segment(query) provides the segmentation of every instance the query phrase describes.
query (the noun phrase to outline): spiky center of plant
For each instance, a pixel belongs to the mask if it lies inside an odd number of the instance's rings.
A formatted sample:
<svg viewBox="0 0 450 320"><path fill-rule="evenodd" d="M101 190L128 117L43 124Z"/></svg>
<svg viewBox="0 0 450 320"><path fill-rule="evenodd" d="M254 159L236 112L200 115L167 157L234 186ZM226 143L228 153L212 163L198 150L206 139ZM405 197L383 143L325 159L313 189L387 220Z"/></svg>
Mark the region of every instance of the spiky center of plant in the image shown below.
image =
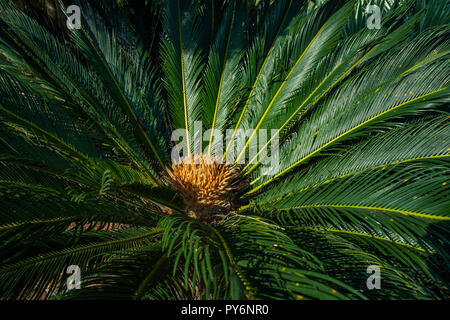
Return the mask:
<svg viewBox="0 0 450 320"><path fill-rule="evenodd" d="M214 219L214 215L228 212L234 208L233 198L239 188L237 181L240 172L239 168L228 164L218 163L217 159L207 155L196 155L186 158L183 162L172 164L168 171L169 176L167 180L181 195L184 199L187 209L188 216L205 221L210 221Z"/></svg>

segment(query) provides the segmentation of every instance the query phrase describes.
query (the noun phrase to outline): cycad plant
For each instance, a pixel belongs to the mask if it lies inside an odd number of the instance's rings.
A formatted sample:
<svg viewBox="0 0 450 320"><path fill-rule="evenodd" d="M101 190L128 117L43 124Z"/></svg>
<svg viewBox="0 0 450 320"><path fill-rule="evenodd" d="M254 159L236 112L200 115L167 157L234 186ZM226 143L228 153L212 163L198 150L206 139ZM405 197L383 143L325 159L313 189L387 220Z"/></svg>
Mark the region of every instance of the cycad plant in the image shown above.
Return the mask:
<svg viewBox="0 0 450 320"><path fill-rule="evenodd" d="M81 27L54 34L5 0L0 3L0 298L7 299L443 299L448 298L448 240L450 204L449 179L450 121L448 112L449 90L449 14L447 1L357 1L335 0L310 2L297 0L264 1L264 9L250 15L247 1L170 0L166 2L157 64L141 43L133 30L117 12L105 9L108 15L98 13L87 2L70 1L81 8ZM381 29L369 29L366 24L366 5L375 2L382 6ZM379 270L381 289L371 277L370 270ZM264 159L277 159L269 171ZM171 133L181 131L185 136L176 141ZM73 284L75 269L82 285ZM181 143L185 148L175 162ZM197 126L205 134L199 141ZM258 133L267 130L266 139Z"/></svg>

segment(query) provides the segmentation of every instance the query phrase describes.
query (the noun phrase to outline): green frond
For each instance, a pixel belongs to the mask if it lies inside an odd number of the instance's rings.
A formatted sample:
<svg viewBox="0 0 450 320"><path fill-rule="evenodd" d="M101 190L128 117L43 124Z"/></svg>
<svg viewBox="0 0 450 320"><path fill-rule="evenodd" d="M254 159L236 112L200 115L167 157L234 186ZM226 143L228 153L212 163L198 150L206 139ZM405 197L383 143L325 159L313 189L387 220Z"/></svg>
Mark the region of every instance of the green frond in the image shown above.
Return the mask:
<svg viewBox="0 0 450 320"><path fill-rule="evenodd" d="M202 51L198 38L204 31L200 22L196 20L194 13L198 9L196 1L175 0L177 1L166 1L167 5L165 10L164 27L164 35L162 41L161 59L163 62L163 71L165 75L164 84L168 96L167 101L172 121L173 129L186 129L185 137L189 154L193 145L194 129L194 122L201 119L201 97L200 78L205 67L204 56L206 53Z"/></svg>
<svg viewBox="0 0 450 320"><path fill-rule="evenodd" d="M332 96L311 114L310 119L301 123L298 129L299 134L292 134L290 138L280 149L280 163L278 172L275 176L267 178L260 175L254 178L253 183L257 186L250 191L250 194L290 172L295 168L328 149L346 141L360 137L370 129L388 127L393 120L410 115L420 114L429 109L435 104L441 104L448 100L448 73L440 71L447 58L444 56L436 60L429 60L421 65L419 69L409 73L397 75L397 79L386 82L378 76L382 74L390 77L389 72L396 74L403 66L400 60L389 59L384 63L378 63L372 72L365 71L351 79ZM295 154L297 157L286 157L286 154ZM334 128L333 135L329 135L330 128ZM385 68L386 72L379 72ZM357 89L360 85L364 88Z"/></svg>
<svg viewBox="0 0 450 320"><path fill-rule="evenodd" d="M8 0L0 0L0 299L135 299L208 299L448 299L450 207L449 180L449 69L450 47L448 1L388 0L246 1L165 0L144 7L155 12L126 11L127 5L111 5L106 1L73 1L82 11L81 29L65 28L66 2L58 1L57 20L46 21ZM192 154L222 155L234 165L211 164L192 167L185 163L179 173L173 158L178 142L178 132ZM380 29L368 29L366 6L379 4L382 16ZM78 265L81 270L81 290L69 290L67 266ZM380 267L382 291L368 289L370 267ZM275 161L269 171L262 156L270 154ZM271 130L270 138L260 135L260 129ZM197 145L198 129L205 133Z"/></svg>
<svg viewBox="0 0 450 320"><path fill-rule="evenodd" d="M426 121L415 121L408 123L404 123L400 126L386 132L382 132L368 136L345 150L337 151L307 167L299 170L288 178L260 195L255 200L259 204L278 200L292 193L318 187L343 178L366 171L381 169L399 164L422 163L432 163L447 159L449 155L448 151L449 145L446 141L450 123L447 116L442 116Z"/></svg>
<svg viewBox="0 0 450 320"><path fill-rule="evenodd" d="M394 244L381 240L366 240L357 235L330 232L326 230L312 230L296 228L289 231L289 234L296 243L300 243L308 250L314 253L322 262L326 270L345 282L349 284L370 299L419 299L436 299L445 297L446 291L436 286L445 287L444 283L436 273L437 269L426 257L410 250L399 247L395 249ZM381 290L369 290L365 284L370 274L366 273L369 266L378 266L381 271ZM427 275L431 272L433 276ZM369 246L365 245L370 242ZM434 283L429 280L433 279Z"/></svg>
<svg viewBox="0 0 450 320"><path fill-rule="evenodd" d="M127 230L120 233L110 235L111 239L101 242L78 246L35 256L15 263L5 264L0 267L0 277L2 280L2 291L7 298L29 298L54 295L65 271L65 267L71 264L85 267L96 259L101 259L101 254L105 253L144 245L160 230L138 229L136 230Z"/></svg>
<svg viewBox="0 0 450 320"><path fill-rule="evenodd" d="M265 68L267 72L264 76L264 81L258 82L262 87L257 86L254 90L258 99L251 99L246 111L250 116L244 117L245 123L240 126L245 129L252 128L252 133L246 141L244 148L237 151L236 163L243 156L251 141L259 128L267 128L264 121L276 115L279 110L284 108L284 101L289 100L293 95L293 90L297 88L300 80L310 71L310 67L333 49L340 34L341 28L352 9L351 1L345 5L334 14L339 1L332 1L318 10L304 18L294 19L290 26L289 31L280 44L280 50L272 54Z"/></svg>
<svg viewBox="0 0 450 320"><path fill-rule="evenodd" d="M224 131L227 121L232 114L239 97L243 56L243 50L245 43L245 33L248 27L246 24L248 19L247 7L240 0L230 2L227 8L215 39L208 56L208 63L204 74L205 89L204 96L202 100L204 113L203 119L203 124L207 129ZM211 145L208 150L210 154L212 144L213 133L212 131L209 138Z"/></svg>

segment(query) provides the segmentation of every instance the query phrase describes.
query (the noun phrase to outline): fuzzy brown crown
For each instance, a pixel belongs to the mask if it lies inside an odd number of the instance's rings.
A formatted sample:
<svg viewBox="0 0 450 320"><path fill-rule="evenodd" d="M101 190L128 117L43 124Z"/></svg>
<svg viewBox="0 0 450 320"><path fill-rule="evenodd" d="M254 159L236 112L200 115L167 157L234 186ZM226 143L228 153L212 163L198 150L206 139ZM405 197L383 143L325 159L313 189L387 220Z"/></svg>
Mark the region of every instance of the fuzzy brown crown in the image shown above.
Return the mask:
<svg viewBox="0 0 450 320"><path fill-rule="evenodd" d="M207 155L195 155L178 164L174 163L168 170L169 177L167 179L170 184L181 194L187 206L188 214L192 217L203 220L209 220L213 214L229 212L233 207L233 196L239 188L236 182L236 180L240 173L240 169L232 165L218 163L217 159Z"/></svg>

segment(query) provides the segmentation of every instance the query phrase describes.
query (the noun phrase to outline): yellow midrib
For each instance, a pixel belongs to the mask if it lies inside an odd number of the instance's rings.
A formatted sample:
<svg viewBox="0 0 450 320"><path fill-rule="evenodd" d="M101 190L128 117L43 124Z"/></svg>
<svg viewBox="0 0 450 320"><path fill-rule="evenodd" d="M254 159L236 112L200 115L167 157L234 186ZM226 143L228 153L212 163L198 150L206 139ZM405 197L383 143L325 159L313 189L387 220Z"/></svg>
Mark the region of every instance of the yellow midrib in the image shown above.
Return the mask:
<svg viewBox="0 0 450 320"><path fill-rule="evenodd" d="M302 114L304 114L313 106L346 75L352 70L363 60L379 45L376 45L368 52L354 64L343 74L314 101ZM341 64L337 65L330 73L302 103L295 111L283 124L277 131L276 135L287 125L298 112L322 85L325 81L329 79L330 77ZM243 169L245 171L248 165L252 163L257 157L269 144L273 140L273 135L263 148L261 148L259 152L249 162ZM258 165L260 161L256 162L250 169L248 173L252 171ZM296 122L299 120L297 118Z"/></svg>
<svg viewBox="0 0 450 320"><path fill-rule="evenodd" d="M446 54L450 50L447 50L431 56L423 60L409 69L403 72L401 75L402 76L410 72L419 66L428 61L439 56ZM374 46L367 54L358 61L345 73L336 81L329 87L331 88L347 74L379 45ZM305 102L309 100L311 96L317 89L317 87L312 93L300 106L294 113L280 128L277 132L278 133L283 129L286 124L290 121L305 103ZM253 158L243 169L245 171L248 167L255 159L269 144L272 141L273 137L266 143L266 144ZM328 88L324 93L319 96L311 105L308 109L312 107L321 97L329 91ZM247 174L253 171L260 162L258 161L248 170ZM319 84L318 89L323 84L323 82L327 80L329 76L328 76ZM307 111L308 110L304 110L303 114ZM335 71L333 70L330 74L331 74ZM335 69L339 67L338 65Z"/></svg>
<svg viewBox="0 0 450 320"><path fill-rule="evenodd" d="M181 15L180 0L177 1L179 24L178 22L179 36L180 52L181 68L182 88L184 112L185 123L186 133L186 139L188 155L192 154L191 153L190 148L190 139L189 135L188 116L187 106L186 91L185 76L184 67L184 63L182 35L181 24Z"/></svg>
<svg viewBox="0 0 450 320"><path fill-rule="evenodd" d="M339 176L335 178L331 178L325 181L322 181L313 185L306 186L301 189L294 192L290 192L282 196L272 200L261 203L263 204L274 204L286 197L294 195L294 194L306 191L311 188L316 188L333 181L339 179L345 178L358 173L363 172L367 170L373 170L378 168L382 168L386 166L402 163L428 159L437 159L446 157L450 157L450 154L442 154L438 155L428 156L406 159L404 160L400 160L390 163L386 163L375 166L353 171Z"/></svg>
<svg viewBox="0 0 450 320"><path fill-rule="evenodd" d="M214 114L210 137L209 141L208 154L209 155L211 150L212 144L213 134L215 127L216 120L218 111L219 103L222 89L223 81L224 74L227 62L228 51L231 38L231 33L232 33L235 16L235 9L236 2L234 2L234 4L231 22L230 23L230 27L227 39L226 49L225 50L223 66L220 79L216 102Z"/></svg>
<svg viewBox="0 0 450 320"><path fill-rule="evenodd" d="M249 94L243 109L236 125L231 136L229 144L227 146L223 156L223 160L227 159L226 158L226 155L232 143L233 139L240 124L242 120L251 98L261 75L274 47L274 45L277 39L282 27L283 26L292 2L290 2L285 14L276 33L276 35L273 40L270 48L259 71L257 76L252 86L252 88Z"/></svg>
<svg viewBox="0 0 450 320"><path fill-rule="evenodd" d="M327 207L332 208L344 208L361 209L370 210L387 211L391 212L400 213L404 215L408 215L426 218L438 220L450 220L450 217L433 215L417 212L405 210L389 208L371 206L349 205L323 204L325 205L308 205L284 208L278 210L285 211L293 209L317 208L323 208Z"/></svg>
<svg viewBox="0 0 450 320"><path fill-rule="evenodd" d="M447 87L443 87L443 88L436 90L418 97L395 106L363 122L349 130L341 134L327 143L323 145L314 151L307 155L288 167L273 177L248 192L247 194L250 194L256 191L265 185L266 185L275 179L279 177L293 168L304 161L323 149L334 142L338 140L342 137L352 132L360 127L377 118L387 113L400 107L413 102L421 99L425 97L441 91L447 89Z"/></svg>
<svg viewBox="0 0 450 320"><path fill-rule="evenodd" d="M301 55L292 68L275 94L262 116L245 145L243 149L239 154L235 162L236 164L245 152L254 136L265 118L278 97L278 96L295 70L297 66L301 61L304 56L311 46L327 24L326 21L323 26L322 26L314 37L310 42Z"/></svg>
<svg viewBox="0 0 450 320"><path fill-rule="evenodd" d="M432 59L445 54L449 52L450 50L446 50L446 51L441 52L431 56L425 59L407 70L402 73L401 75L408 73L413 70L419 66Z"/></svg>

